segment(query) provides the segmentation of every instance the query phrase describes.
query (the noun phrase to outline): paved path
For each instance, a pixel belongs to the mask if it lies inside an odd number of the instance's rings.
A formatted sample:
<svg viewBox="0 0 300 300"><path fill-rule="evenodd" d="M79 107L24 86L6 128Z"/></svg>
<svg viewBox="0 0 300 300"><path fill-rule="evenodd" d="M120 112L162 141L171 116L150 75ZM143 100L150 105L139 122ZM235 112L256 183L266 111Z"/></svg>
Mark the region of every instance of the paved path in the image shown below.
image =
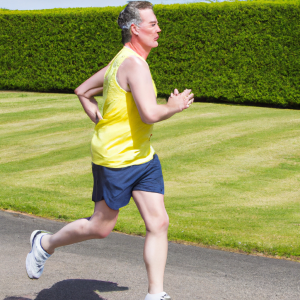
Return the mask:
<svg viewBox="0 0 300 300"><path fill-rule="evenodd" d="M62 227L63 223L36 218L0 211L0 300L104 300L144 300L147 288L147 280L142 257L144 238L135 237L114 233L104 240L95 240L59 249L47 263L42 277L38 280L33 281L28 279L25 272L25 257L30 249L29 238L32 231L36 229L44 229L55 231ZM245 255L170 243L168 260L165 278L165 290L176 300L194 300L199 299L258 300L262 299L271 300L300 300L300 263Z"/></svg>

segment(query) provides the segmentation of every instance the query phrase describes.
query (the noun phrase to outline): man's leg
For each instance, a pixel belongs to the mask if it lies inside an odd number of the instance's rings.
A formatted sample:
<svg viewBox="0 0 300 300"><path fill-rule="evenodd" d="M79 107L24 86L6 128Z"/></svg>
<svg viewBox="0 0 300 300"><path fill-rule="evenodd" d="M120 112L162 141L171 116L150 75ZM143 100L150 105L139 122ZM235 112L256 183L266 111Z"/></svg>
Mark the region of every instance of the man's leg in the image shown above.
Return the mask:
<svg viewBox="0 0 300 300"><path fill-rule="evenodd" d="M52 254L56 248L80 242L91 239L97 239L106 238L113 229L116 223L119 211L117 210L113 210L107 206L107 205L104 200L97 202L96 201L95 206L94 213L91 218L87 219L80 219L68 224L56 233L52 235L46 235L42 237L41 243L42 247L47 253Z"/></svg>
<svg viewBox="0 0 300 300"><path fill-rule="evenodd" d="M163 280L165 267L167 258L168 247L167 230L168 232L169 219L164 204L164 197L162 194L140 191L133 191L132 195L135 202L146 225L146 237L144 249L144 259L148 276L148 290L149 294L157 294L163 292Z"/></svg>
<svg viewBox="0 0 300 300"><path fill-rule="evenodd" d="M104 201L100 201L95 204L95 208L93 216L88 219L81 219L67 225L54 234L48 234L40 230L37 230L33 232L30 239L31 243L31 250L27 256L26 261L26 269L28 277L32 279L37 279L43 274L44 265L46 261L54 251L58 247L67 245L91 239L102 238L106 237L113 229L117 220L118 210L113 210L108 207Z"/></svg>

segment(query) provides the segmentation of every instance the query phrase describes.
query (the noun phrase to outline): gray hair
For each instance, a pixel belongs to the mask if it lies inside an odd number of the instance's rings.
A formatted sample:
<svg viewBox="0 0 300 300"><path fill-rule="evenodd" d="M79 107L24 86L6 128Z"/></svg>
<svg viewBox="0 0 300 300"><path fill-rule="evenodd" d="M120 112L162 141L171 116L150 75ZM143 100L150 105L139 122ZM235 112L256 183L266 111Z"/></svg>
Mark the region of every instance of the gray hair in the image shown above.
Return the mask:
<svg viewBox="0 0 300 300"><path fill-rule="evenodd" d="M119 26L122 30L122 43L124 44L128 42L130 42L132 36L131 29L131 25L134 24L138 26L142 21L139 10L148 9L152 9L153 11L153 6L150 2L146 1L129 1L128 5L125 8L119 15L118 20L118 24Z"/></svg>

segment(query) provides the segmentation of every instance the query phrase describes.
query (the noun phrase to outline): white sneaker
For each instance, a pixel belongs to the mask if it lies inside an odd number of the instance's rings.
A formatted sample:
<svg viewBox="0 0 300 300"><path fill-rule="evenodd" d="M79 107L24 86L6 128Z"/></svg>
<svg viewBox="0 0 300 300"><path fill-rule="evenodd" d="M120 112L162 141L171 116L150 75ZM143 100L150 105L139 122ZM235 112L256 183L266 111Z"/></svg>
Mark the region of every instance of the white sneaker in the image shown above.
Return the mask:
<svg viewBox="0 0 300 300"><path fill-rule="evenodd" d="M154 294L149 294L149 292L146 296L145 300L171 300L171 298L167 293L163 292L162 293Z"/></svg>
<svg viewBox="0 0 300 300"><path fill-rule="evenodd" d="M52 234L51 233L46 231L40 230L35 230L37 231L33 231L30 238L31 250L28 254L26 260L26 268L27 274L30 279L38 279L42 274L43 273L44 265L46 261L51 255L49 254L42 248L41 243L41 239L44 235L48 234Z"/></svg>

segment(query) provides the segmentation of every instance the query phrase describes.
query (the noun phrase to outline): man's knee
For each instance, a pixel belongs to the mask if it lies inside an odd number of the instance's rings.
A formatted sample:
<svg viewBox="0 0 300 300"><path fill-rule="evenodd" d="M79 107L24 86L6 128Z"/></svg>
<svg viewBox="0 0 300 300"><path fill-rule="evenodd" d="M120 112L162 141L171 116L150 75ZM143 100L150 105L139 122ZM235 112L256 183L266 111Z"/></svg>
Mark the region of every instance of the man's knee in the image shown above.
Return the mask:
<svg viewBox="0 0 300 300"><path fill-rule="evenodd" d="M104 222L93 222L91 225L92 228L91 229L92 235L97 239L101 239L105 238L110 234L114 227L115 223L115 222L108 223L108 224Z"/></svg>
<svg viewBox="0 0 300 300"><path fill-rule="evenodd" d="M93 234L94 238L98 239L102 239L106 237L110 234L114 227L116 223L118 216L118 211L113 210L109 208L108 207L103 200L98 205L98 210L94 212L93 216L90 220L90 227Z"/></svg>
<svg viewBox="0 0 300 300"><path fill-rule="evenodd" d="M105 238L110 234L112 230L110 226L109 227L103 226L97 226L97 224L94 224L92 228L92 234L95 239L101 239Z"/></svg>
<svg viewBox="0 0 300 300"><path fill-rule="evenodd" d="M103 239L107 237L111 232L111 230L98 230L96 233L96 238L99 239Z"/></svg>
<svg viewBox="0 0 300 300"><path fill-rule="evenodd" d="M163 215L165 216L161 216L153 218L147 225L146 227L147 231L154 233L158 233L165 232L168 230L169 222L169 218L167 214Z"/></svg>

